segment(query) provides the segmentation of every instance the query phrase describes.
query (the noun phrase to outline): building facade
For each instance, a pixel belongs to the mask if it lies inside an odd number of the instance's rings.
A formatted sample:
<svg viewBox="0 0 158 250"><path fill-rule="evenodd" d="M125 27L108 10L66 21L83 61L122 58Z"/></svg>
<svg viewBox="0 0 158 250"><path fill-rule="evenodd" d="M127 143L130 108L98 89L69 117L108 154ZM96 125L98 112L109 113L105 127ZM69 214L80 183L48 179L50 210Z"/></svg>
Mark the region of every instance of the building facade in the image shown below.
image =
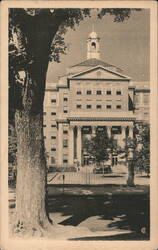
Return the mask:
<svg viewBox="0 0 158 250"><path fill-rule="evenodd" d="M137 122L149 122L149 94L150 96L149 84L140 82L136 83L131 81L129 77L123 74L122 70L120 68L100 60L100 54L99 43L100 39L94 31L89 36L87 42L87 60L68 68L66 74L60 77L58 83L53 83L47 84L44 106L44 131L45 145L48 165L63 166L72 166L76 160L80 165L84 165L84 159L85 155L84 148L84 138L93 136L96 132L97 129L103 129L107 131L109 138L112 134L117 141L118 144L122 149L125 145L125 138L129 137L133 139L133 125Z"/></svg>

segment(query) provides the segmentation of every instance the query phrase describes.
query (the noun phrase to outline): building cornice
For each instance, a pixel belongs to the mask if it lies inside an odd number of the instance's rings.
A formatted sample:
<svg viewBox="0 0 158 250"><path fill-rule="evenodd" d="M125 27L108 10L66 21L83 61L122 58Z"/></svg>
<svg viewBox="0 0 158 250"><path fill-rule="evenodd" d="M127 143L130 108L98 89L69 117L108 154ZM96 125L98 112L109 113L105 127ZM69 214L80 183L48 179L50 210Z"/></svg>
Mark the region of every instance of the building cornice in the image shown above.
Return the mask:
<svg viewBox="0 0 158 250"><path fill-rule="evenodd" d="M134 117L70 117L66 119L69 121L134 121L137 119Z"/></svg>
<svg viewBox="0 0 158 250"><path fill-rule="evenodd" d="M84 80L99 81L106 81L104 80L113 81L130 81L130 78L120 78L116 79L106 78L79 78L75 77L77 78L68 78L68 80Z"/></svg>

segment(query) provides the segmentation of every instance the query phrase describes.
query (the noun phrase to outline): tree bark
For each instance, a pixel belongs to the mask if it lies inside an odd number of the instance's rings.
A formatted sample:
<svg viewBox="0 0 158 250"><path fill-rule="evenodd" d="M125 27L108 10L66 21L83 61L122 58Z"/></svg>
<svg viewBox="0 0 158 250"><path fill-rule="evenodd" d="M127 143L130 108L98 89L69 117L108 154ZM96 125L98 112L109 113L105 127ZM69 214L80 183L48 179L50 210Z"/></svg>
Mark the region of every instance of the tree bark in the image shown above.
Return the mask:
<svg viewBox="0 0 158 250"><path fill-rule="evenodd" d="M16 120L17 144L17 153L18 165L16 191L16 218L14 231L19 232L32 231L32 235L38 231L40 226L40 233L42 228L46 227L48 221L45 207L46 191L45 193L46 181L46 163L44 155L43 123L43 113L30 115L25 111L16 111Z"/></svg>
<svg viewBox="0 0 158 250"><path fill-rule="evenodd" d="M129 160L131 161L128 161L128 174L127 185L131 187L135 186L134 181L134 167L133 160Z"/></svg>
<svg viewBox="0 0 158 250"><path fill-rule="evenodd" d="M13 224L13 233L22 233L40 236L43 236L43 230L50 226L47 207L46 172L46 164L43 131L43 105L45 89L46 72L47 72L50 51L51 43L58 29L60 23L56 20L50 28L50 15L48 10L42 10L36 17L31 17L24 12L19 11L22 17L21 17L24 22L17 26L16 31L20 54L26 53L28 59L29 59L24 68L22 69L25 73L24 81L21 86L21 91L20 96L17 96L18 104L16 107L15 120L15 125L17 137L17 172L16 195L16 213L15 220Z"/></svg>

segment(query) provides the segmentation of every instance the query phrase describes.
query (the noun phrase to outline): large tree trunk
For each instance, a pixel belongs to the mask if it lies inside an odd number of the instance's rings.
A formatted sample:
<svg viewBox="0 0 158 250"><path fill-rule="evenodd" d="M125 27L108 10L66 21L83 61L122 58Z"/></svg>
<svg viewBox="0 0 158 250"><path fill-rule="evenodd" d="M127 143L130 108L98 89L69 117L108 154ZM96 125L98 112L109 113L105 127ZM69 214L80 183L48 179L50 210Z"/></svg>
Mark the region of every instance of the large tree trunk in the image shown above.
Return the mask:
<svg viewBox="0 0 158 250"><path fill-rule="evenodd" d="M129 160L131 161L128 161L128 174L127 185L132 187L135 186L134 181L134 167L133 160Z"/></svg>
<svg viewBox="0 0 158 250"><path fill-rule="evenodd" d="M46 72L47 72L51 43L58 29L59 21L54 23L49 10L41 9L39 13L33 17L26 14L23 9L18 9L16 14L18 14L22 21L19 26L17 22L16 31L19 52L24 59L26 57L25 64L22 64L21 69L25 74L23 82L20 86L21 92L16 97L16 104L15 123L17 138L17 172L16 195L16 214L13 226L13 231L16 232L24 233L41 236L43 234L43 230L50 226L50 221L48 215L46 197L46 165L43 132L43 104L45 89Z"/></svg>
<svg viewBox="0 0 158 250"><path fill-rule="evenodd" d="M16 232L30 231L34 234L40 231L42 234L42 230L48 223L47 216L45 207L46 191L45 193L46 177L46 163L44 155L43 125L43 113L30 115L25 111L16 111L16 129L18 142L17 145L17 153L18 165L16 191L16 215L15 228L14 228Z"/></svg>

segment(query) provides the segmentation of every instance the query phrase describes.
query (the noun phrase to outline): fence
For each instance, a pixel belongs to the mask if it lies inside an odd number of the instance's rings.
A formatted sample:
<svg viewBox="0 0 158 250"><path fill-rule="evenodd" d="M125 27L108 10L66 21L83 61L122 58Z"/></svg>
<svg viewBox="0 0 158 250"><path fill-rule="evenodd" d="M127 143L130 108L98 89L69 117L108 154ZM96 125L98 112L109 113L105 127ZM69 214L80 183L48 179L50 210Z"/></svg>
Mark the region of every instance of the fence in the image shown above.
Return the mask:
<svg viewBox="0 0 158 250"><path fill-rule="evenodd" d="M101 171L94 171L94 170L93 166L84 166L86 167L82 167L76 172L59 172L49 173L47 179L47 183L50 184L81 184L85 185L106 184L125 184L126 182L127 173L127 169L124 165L124 167L113 167L112 172L105 172L104 169Z"/></svg>

